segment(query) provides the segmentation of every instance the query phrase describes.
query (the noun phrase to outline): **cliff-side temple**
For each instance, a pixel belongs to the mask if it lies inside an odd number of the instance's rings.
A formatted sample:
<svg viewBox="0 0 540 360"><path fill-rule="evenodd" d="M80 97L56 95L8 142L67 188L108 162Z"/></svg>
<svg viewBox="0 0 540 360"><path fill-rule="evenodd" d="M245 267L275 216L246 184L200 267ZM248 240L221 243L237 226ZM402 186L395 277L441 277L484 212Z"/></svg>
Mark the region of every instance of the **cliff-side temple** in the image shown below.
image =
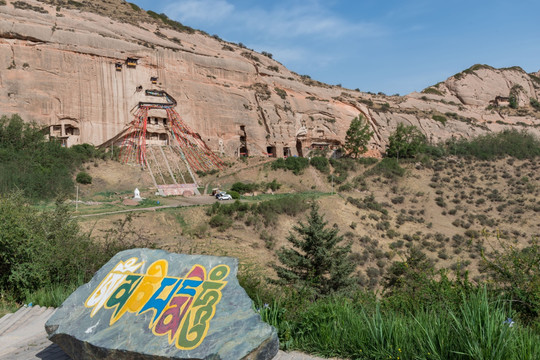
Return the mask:
<svg viewBox="0 0 540 360"><path fill-rule="evenodd" d="M122 162L140 165L148 170L155 185L161 195L190 195L199 194L195 177L193 171L206 171L223 168L223 162L211 151L198 134L186 125L175 110L177 103L175 99L165 91L152 89L145 91L145 97L152 97L154 101L143 101L139 102L133 119L126 128L103 146L116 145L121 147L119 158Z"/></svg>

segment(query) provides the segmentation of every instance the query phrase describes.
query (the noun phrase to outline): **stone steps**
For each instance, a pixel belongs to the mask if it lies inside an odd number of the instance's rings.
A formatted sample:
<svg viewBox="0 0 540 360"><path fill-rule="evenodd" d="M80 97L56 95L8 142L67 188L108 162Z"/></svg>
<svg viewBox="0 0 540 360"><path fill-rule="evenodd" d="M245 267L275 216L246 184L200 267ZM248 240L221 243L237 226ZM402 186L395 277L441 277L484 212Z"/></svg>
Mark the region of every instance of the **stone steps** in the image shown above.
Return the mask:
<svg viewBox="0 0 540 360"><path fill-rule="evenodd" d="M10 328L14 326L18 326L18 321L22 318L29 313L33 311L34 307L22 307L5 321L1 324L0 329L0 336L8 332Z"/></svg>
<svg viewBox="0 0 540 360"><path fill-rule="evenodd" d="M6 315L0 319L0 360L8 360L48 359L52 360L61 359L67 360L70 358L59 348L48 340L44 327L45 323L54 312L54 308L35 306L28 307L24 306L14 313Z"/></svg>

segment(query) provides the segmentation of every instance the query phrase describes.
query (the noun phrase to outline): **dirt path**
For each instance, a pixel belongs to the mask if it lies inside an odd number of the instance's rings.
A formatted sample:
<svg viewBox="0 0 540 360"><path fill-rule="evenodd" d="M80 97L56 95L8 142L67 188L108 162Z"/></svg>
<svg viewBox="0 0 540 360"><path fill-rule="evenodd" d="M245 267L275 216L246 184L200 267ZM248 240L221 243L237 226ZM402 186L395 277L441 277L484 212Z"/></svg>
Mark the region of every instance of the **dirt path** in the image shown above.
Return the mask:
<svg viewBox="0 0 540 360"><path fill-rule="evenodd" d="M77 215L73 217L77 218L82 218L99 216L117 214L133 212L137 212L154 211L162 209L183 207L192 206L205 205L212 204L218 200L211 196L206 196L196 196L187 198L177 199L172 200L173 204L156 206L153 207L137 208L121 210L105 212L89 214Z"/></svg>

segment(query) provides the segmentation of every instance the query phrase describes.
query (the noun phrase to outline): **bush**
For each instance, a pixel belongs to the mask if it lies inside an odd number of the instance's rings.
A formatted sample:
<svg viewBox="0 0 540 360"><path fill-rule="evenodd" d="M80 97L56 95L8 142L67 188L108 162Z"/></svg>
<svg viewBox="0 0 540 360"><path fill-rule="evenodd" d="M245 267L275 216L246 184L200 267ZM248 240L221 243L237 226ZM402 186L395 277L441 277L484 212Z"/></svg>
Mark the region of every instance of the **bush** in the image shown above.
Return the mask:
<svg viewBox="0 0 540 360"><path fill-rule="evenodd" d="M446 125L447 120L445 116L439 115L434 115L433 114L432 119L441 123L444 125Z"/></svg>
<svg viewBox="0 0 540 360"><path fill-rule="evenodd" d="M422 151L426 143L426 138L417 127L412 125L406 126L400 123L394 132L389 136L386 154L388 157L401 158L410 158Z"/></svg>
<svg viewBox="0 0 540 360"><path fill-rule="evenodd" d="M240 182L234 183L231 188L231 191L236 192L240 194L251 193L261 189L266 190L271 189L272 191L276 191L280 188L282 184L278 183L275 178L271 182L265 183L252 183L248 184Z"/></svg>
<svg viewBox="0 0 540 360"><path fill-rule="evenodd" d="M142 10L135 4L134 3L128 2L128 3L132 8L133 10L138 12Z"/></svg>
<svg viewBox="0 0 540 360"><path fill-rule="evenodd" d="M259 187L257 183L248 184L240 182L237 182L232 185L231 190L232 191L242 194L249 193L256 191Z"/></svg>
<svg viewBox="0 0 540 360"><path fill-rule="evenodd" d="M232 225L232 219L236 213L238 218L242 217L245 213L249 212L254 215L248 218L249 226L258 222L261 217L265 226L274 226L277 222L277 216L280 214L285 214L290 216L294 216L306 210L308 206L305 200L298 196L287 196L287 197L256 203L251 206L245 202L236 201L232 204L221 204L217 202L212 205L207 211L207 216L213 216L209 224L214 227L226 226L225 229ZM227 217L225 221L222 216ZM216 218L217 214L221 216Z"/></svg>
<svg viewBox="0 0 540 360"><path fill-rule="evenodd" d="M221 231L228 229L232 224L233 220L229 217L225 215L221 214L217 214L212 217L209 222L209 225L214 228L219 228L220 232Z"/></svg>
<svg viewBox="0 0 540 360"><path fill-rule="evenodd" d="M30 294L41 289L48 289L52 287L63 286L69 287L79 285L89 280L100 267L119 251L130 247L123 241L122 230L106 237L104 241L94 242L89 235L81 232L66 205L57 202L55 210L41 212L28 205L20 192L0 196L0 293L16 301L22 301Z"/></svg>
<svg viewBox="0 0 540 360"><path fill-rule="evenodd" d="M399 166L399 164L396 159L389 158L385 158L379 162L373 167L367 170L364 174L366 176L383 176L389 179L394 179L394 178L403 176L405 173L405 169Z"/></svg>
<svg viewBox="0 0 540 360"><path fill-rule="evenodd" d="M319 171L323 173L329 173L330 171L329 162L327 158L326 157L316 156L317 157L312 157L310 160L310 165L314 167Z"/></svg>
<svg viewBox="0 0 540 360"><path fill-rule="evenodd" d="M275 180L277 179L273 179L272 182L266 183L265 185L266 189L271 189L269 190L275 191L279 190L279 189L282 185Z"/></svg>
<svg viewBox="0 0 540 360"><path fill-rule="evenodd" d="M230 194L232 198L233 199L238 200L236 199L240 199L240 194L237 192L232 190L227 193Z"/></svg>
<svg viewBox="0 0 540 360"><path fill-rule="evenodd" d="M76 182L82 184L91 184L92 182L92 176L87 173L83 171L84 172L79 172L76 177Z"/></svg>
<svg viewBox="0 0 540 360"><path fill-rule="evenodd" d="M186 26L177 21L169 19L167 15L163 13L159 14L155 12L148 9L147 14L149 15L153 18L159 21L180 32L185 32L190 34L195 33L194 29L188 26Z"/></svg>
<svg viewBox="0 0 540 360"><path fill-rule="evenodd" d="M46 140L40 127L32 123L25 123L17 114L10 117L2 116L0 120L0 193L6 193L18 189L22 190L26 198L37 200L44 200L70 194L74 191L73 173L82 163L93 158L104 158L113 153L102 150L96 150L93 146L88 144L76 145L71 148L66 148L54 139Z"/></svg>
<svg viewBox="0 0 540 360"><path fill-rule="evenodd" d="M288 96L287 95L286 91L280 88L276 87L274 89L277 95L283 99L284 99Z"/></svg>
<svg viewBox="0 0 540 360"><path fill-rule="evenodd" d="M470 140L465 139L448 141L445 145L447 154L466 156L471 156L483 160L490 160L506 156L511 156L520 159L531 159L540 155L540 141L532 134L525 131L507 130L497 133L482 135Z"/></svg>
<svg viewBox="0 0 540 360"><path fill-rule="evenodd" d="M540 102L537 100L533 98L530 98L530 103L532 107L536 110L540 111Z"/></svg>
<svg viewBox="0 0 540 360"><path fill-rule="evenodd" d="M398 196L393 198L392 197L391 202L394 204L402 204L404 201L404 196Z"/></svg>
<svg viewBox="0 0 540 360"><path fill-rule="evenodd" d="M540 314L540 272L538 271L540 264L540 245L537 239L533 239L530 246L522 249L518 249L512 246L503 245L503 252L497 252L492 259L483 255L484 264L486 265L492 276L502 288L510 297L516 309L520 310L523 318L526 322L538 321Z"/></svg>
<svg viewBox="0 0 540 360"><path fill-rule="evenodd" d="M279 169L283 169L292 171L296 176L302 173L304 169L306 169L309 165L308 159L299 157L289 157L286 159L280 158L275 161L270 165L273 170Z"/></svg>

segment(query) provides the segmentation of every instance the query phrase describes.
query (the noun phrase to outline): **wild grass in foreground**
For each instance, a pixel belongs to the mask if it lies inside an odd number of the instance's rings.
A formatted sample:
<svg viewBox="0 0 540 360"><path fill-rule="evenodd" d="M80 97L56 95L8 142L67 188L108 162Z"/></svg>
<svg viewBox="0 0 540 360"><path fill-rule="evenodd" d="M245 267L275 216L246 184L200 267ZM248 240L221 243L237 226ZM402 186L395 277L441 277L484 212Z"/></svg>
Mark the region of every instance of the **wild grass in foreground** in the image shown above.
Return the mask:
<svg viewBox="0 0 540 360"><path fill-rule="evenodd" d="M438 359L442 360L461 359L540 359L540 335L517 321L513 320L515 315L509 303L500 298L492 298L485 288L478 288L468 296L464 296L454 309L422 308L414 312L405 312L395 308L386 307L384 301L355 301L348 297L338 296L323 298L307 304L300 312L284 299L275 299L265 304L258 298L257 308L263 320L277 327L282 347L324 356L357 359Z"/></svg>

